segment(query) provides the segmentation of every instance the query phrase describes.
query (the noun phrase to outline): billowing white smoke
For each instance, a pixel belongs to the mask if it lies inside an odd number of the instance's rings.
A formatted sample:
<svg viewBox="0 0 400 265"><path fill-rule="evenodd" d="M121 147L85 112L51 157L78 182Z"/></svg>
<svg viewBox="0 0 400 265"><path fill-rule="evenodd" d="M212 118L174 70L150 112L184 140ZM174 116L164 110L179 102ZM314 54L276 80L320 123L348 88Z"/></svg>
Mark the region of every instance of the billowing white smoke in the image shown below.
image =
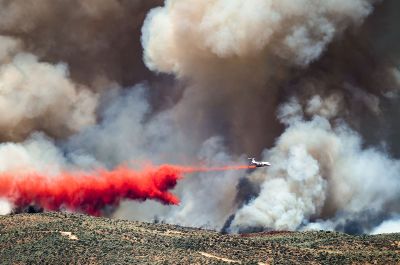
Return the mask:
<svg viewBox="0 0 400 265"><path fill-rule="evenodd" d="M60 136L65 136L95 122L95 110L97 103L97 96L83 87L78 86L68 79L68 70L67 66L61 63L56 65L52 65L44 62L39 62L37 57L28 53L19 52L19 41L6 37L1 37L0 58L1 63L0 68L0 111L5 114L0 116L0 126L2 138L7 139L19 140L27 136L32 130L37 129L43 130L53 135Z"/></svg>
<svg viewBox="0 0 400 265"><path fill-rule="evenodd" d="M367 211L378 213L398 210L397 202L400 198L400 180L399 176L400 162L390 158L383 152L373 148L363 149L361 137L338 120L338 125L334 126L324 117L316 115L309 121L303 120L302 107L295 102L282 106L280 118L288 127L278 140L275 147L265 152L265 156L271 160L272 166L269 171L259 170L248 177L261 184L261 191L257 197L239 210L236 214L231 227L233 231L248 228L259 227L268 229L295 230L308 223L309 219L328 219L335 218L337 213L344 212L348 218ZM333 222L330 227L325 223L324 229L336 229ZM332 112L324 113L328 116L333 116Z"/></svg>
<svg viewBox="0 0 400 265"><path fill-rule="evenodd" d="M56 173L61 169L65 167L66 162L60 150L55 145L51 139L40 133L36 133L21 143L4 143L0 144L0 173L14 171L29 171L34 170L39 172Z"/></svg>
<svg viewBox="0 0 400 265"><path fill-rule="evenodd" d="M132 161L152 161L153 163L170 162L177 162L177 157L186 154L177 152L175 150L185 150L184 143L178 140L182 137L179 131L175 130L175 125L170 113L168 111L162 112L158 115L150 116L152 109L148 101L148 88L144 85L139 84L131 88L122 89L117 87L109 90L104 97L102 106L100 107L99 114L101 122L95 126L90 127L80 133L73 136L69 139L67 146L70 155L73 159L79 161L81 154L91 155L95 160L105 164L109 167L114 167L121 163Z"/></svg>
<svg viewBox="0 0 400 265"><path fill-rule="evenodd" d="M145 22L142 39L145 53L145 62L150 69L162 72L174 73L180 76L190 76L197 75L201 67L208 67L202 64L203 60L210 61L216 58L237 60L245 63L245 59L262 57L266 60L273 56L277 56L291 63L305 66L319 57L331 40L347 26L360 24L365 17L372 11L372 4L374 0L337 1L331 0L324 1L306 0L295 1L287 0L278 1L266 0L208 0L204 1L190 0L185 1L173 0L165 0L165 7L155 8L149 13Z"/></svg>

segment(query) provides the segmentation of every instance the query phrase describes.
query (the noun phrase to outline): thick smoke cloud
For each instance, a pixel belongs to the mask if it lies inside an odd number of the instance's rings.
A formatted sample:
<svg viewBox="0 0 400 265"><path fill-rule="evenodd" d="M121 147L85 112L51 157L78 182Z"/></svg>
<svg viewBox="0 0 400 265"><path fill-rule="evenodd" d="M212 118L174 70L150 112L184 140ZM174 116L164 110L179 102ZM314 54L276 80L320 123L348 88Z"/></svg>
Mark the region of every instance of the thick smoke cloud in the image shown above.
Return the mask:
<svg viewBox="0 0 400 265"><path fill-rule="evenodd" d="M305 121L301 115L301 106L292 104L283 106L281 110L281 119L285 122L290 122L289 126L279 138L275 147L265 153L266 157L270 157L273 167L266 173L256 172L248 176L261 184L261 192L256 198L237 212L232 224L232 229L236 231L243 227L261 227L288 230L298 229L306 220L319 219L337 219L340 212L346 212L345 218L352 218L357 219L357 215L361 214L367 210L377 214L395 212L399 210L397 204L399 197L400 180L398 174L400 163L390 158L383 152L374 148L363 149L360 136L355 132L342 123L332 127L327 119L318 115L309 121ZM292 110L297 110L295 115Z"/></svg>
<svg viewBox="0 0 400 265"><path fill-rule="evenodd" d="M333 39L339 39L344 30L349 27L355 28L362 23L366 16L372 12L372 1L325 1L321 3L313 1L256 1L166 1L165 6L153 9L147 17L143 29L142 41L144 48L144 59L148 67L154 71L171 73L190 83L183 94L183 98L175 107L177 115L186 124L202 124L194 128L184 128L186 133L192 134L203 141L215 134L224 135L233 152L260 153L264 147L273 145L276 136L282 132L282 128L275 116L283 88L293 74L291 72L305 67L319 57Z"/></svg>
<svg viewBox="0 0 400 265"><path fill-rule="evenodd" d="M73 83L69 78L68 66L61 63L54 65L39 61L35 55L28 53L21 52L21 44L18 40L0 35L1 44L0 49L0 59L2 63L0 67L0 88L1 94L0 109L3 114L0 120L1 136L2 140L21 140L34 130L44 130L55 136L61 137L77 131L95 122L95 110L97 103L97 95L86 88Z"/></svg>
<svg viewBox="0 0 400 265"><path fill-rule="evenodd" d="M95 112L98 96L96 92L101 92L116 83L122 85L132 85L139 81L152 78L150 73L144 66L141 59L140 28L146 12L162 1L75 1L53 0L25 1L13 1L1 0L0 5L0 27L2 74L3 90L11 90L12 94L5 96L2 109L8 109L18 101L18 108L1 122L1 140L22 140L35 130L41 130L56 138L64 138L96 121ZM55 105L60 111L54 111Z"/></svg>
<svg viewBox="0 0 400 265"><path fill-rule="evenodd" d="M101 121L98 125L90 127L78 134L71 137L66 144L66 148L73 154L85 153L88 154L93 154L95 159L111 167L115 166L126 161L146 161L150 160L155 163L168 162L177 162L178 157L174 157L174 150L185 150L184 143L178 140L180 135L169 112L167 111L151 116L153 109L149 103L149 88L142 84L129 89L123 89L116 87L109 90L102 99L103 103L99 110L99 114ZM177 156L184 156L184 151L180 154L175 152Z"/></svg>
<svg viewBox="0 0 400 265"><path fill-rule="evenodd" d="M371 37L379 20L375 17L362 26L366 17L372 13L374 1L326 1L317 3L313 1L248 1L244 3L237 1L184 1L166 1L164 7L152 10L145 21L142 40L145 51L144 58L147 66L154 71L172 73L189 84L182 99L175 107L178 117L187 123L193 116L197 118L190 123L207 130L189 128L189 132L195 131L197 138L204 139L215 133L224 136L232 152L256 153L261 151L255 145L264 148L265 159L270 159L273 165L269 171L258 171L248 176L249 181L259 188L259 192L246 204L238 210L228 224L231 231L242 231L253 228L274 229L296 229L316 220L332 220L329 227L340 230L341 219L362 223L366 218L360 218L366 210L376 219L385 218L390 212L397 212L396 204L399 187L398 172L399 163L390 156L377 140L385 141L385 135L370 132L369 128L382 124L387 113L382 104L389 99L381 97L399 86L393 62L387 61L388 53L378 49ZM282 101L277 122L275 115ZM273 141L284 130L273 147ZM379 7L381 14L385 12L385 8ZM361 232L372 228L364 226Z"/></svg>
<svg viewBox="0 0 400 265"><path fill-rule="evenodd" d="M329 42L349 25L360 24L365 17L372 11L372 1L364 0L350 1L325 1L321 3L312 0L292 1L276 1L254 0L245 2L237 1L186 1L166 0L165 7L153 9L150 13L144 26L143 43L145 50L145 60L149 68L158 71L175 73L181 76L196 75L200 70L198 60L211 61L216 58L225 59L238 59L255 58L261 56L265 59L274 55L295 64L306 65L318 58Z"/></svg>
<svg viewBox="0 0 400 265"><path fill-rule="evenodd" d="M244 162L249 154L272 162L270 169L192 174L179 182L174 192L181 200L180 206L164 206L155 202L124 202L114 213L114 217L148 221L156 221L235 232L257 229L325 229L357 233L376 233L398 216L400 151L397 126L399 75L399 50L392 45L400 40L397 28L399 4L396 0L315 1L311 0L289 1L252 0L246 1L196 0L178 1L70 1L56 0L26 1L0 1L0 83L2 117L0 121L0 166L1 171L32 169L54 177L61 170L92 170L101 167L111 169L122 163L134 167L136 162L151 161L156 164L167 163L219 166ZM0 214L9 213L13 207L9 202L0 197Z"/></svg>
<svg viewBox="0 0 400 265"><path fill-rule="evenodd" d="M10 62L3 64L0 68L1 95L0 104L0 111L7 114L2 116L0 123L1 133L3 140L19 140L25 138L28 134L34 130L43 130L57 137L63 137L77 131L86 126L93 124L95 121L95 110L97 103L97 95L85 88L76 85L68 79L68 69L66 65L62 64L53 65L38 61L37 57L31 54L25 53L18 53Z"/></svg>
<svg viewBox="0 0 400 265"><path fill-rule="evenodd" d="M95 0L83 1L75 0L71 1L59 0L18 0L14 1L0 0L0 34L17 39L24 44L26 51L35 54L42 60L52 63L65 62L70 66L72 79L98 90L103 88L110 82L117 82L122 85L130 85L150 77L149 71L144 68L141 58L140 35L140 30L144 17L150 8L163 3L159 0L150 0L146 1L140 0Z"/></svg>

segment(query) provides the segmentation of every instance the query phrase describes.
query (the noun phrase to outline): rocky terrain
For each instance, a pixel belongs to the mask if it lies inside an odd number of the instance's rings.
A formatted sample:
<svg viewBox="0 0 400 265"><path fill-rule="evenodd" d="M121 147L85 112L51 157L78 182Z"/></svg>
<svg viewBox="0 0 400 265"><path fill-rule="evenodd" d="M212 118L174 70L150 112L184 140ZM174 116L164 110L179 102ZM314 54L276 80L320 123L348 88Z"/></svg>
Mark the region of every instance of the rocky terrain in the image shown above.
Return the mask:
<svg viewBox="0 0 400 265"><path fill-rule="evenodd" d="M228 235L206 230L186 228L173 225L144 223L86 216L77 214L57 213L42 213L38 214L17 214L0 217L0 264L7 264L261 264L400 264L400 234L391 234L371 236L352 236L340 233L319 231L311 232L269 232L239 235Z"/></svg>

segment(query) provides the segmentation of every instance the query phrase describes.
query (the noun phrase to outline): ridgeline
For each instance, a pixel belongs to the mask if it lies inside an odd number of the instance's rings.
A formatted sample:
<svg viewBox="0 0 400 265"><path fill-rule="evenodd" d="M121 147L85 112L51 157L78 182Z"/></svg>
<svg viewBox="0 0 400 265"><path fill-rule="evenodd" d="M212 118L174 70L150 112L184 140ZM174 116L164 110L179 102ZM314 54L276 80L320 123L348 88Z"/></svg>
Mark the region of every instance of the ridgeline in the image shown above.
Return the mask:
<svg viewBox="0 0 400 265"><path fill-rule="evenodd" d="M239 235L228 235L206 230L187 228L174 225L144 223L103 218L97 218L83 215L66 213L41 213L37 214L17 214L0 217L0 264L260 264L400 264L400 234L391 234L371 236L352 236L335 232L269 232Z"/></svg>

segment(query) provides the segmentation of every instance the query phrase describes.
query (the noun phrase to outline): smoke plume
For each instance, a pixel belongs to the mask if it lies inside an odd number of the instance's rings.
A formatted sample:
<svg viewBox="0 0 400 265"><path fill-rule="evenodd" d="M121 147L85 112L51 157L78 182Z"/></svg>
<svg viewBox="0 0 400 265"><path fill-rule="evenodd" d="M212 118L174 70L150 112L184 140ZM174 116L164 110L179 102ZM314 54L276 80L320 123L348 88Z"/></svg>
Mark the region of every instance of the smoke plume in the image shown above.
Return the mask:
<svg viewBox="0 0 400 265"><path fill-rule="evenodd" d="M37 203L48 209L85 211L92 214L106 214L110 204L113 217L147 221L160 221L183 225L235 232L275 229L289 230L324 229L356 233L378 233L392 226L399 214L400 162L399 128L397 122L400 81L398 41L400 37L397 27L399 4L396 0L328 0L324 1L306 0L293 1L249 0L124 1L0 0L0 141L0 214L9 213L13 208ZM156 177L157 168L152 168L151 174L134 167L118 167L149 160L155 165L195 165L196 171L181 171ZM155 190L157 194L133 192L147 179L162 181L166 175L173 177ZM272 167L258 169L242 167L248 156L270 161ZM78 184L72 188L82 191L77 198L59 188L66 179ZM146 197L169 203L180 199L180 205L165 205L152 201L141 202ZM96 188L111 196L98 197L90 195Z"/></svg>

